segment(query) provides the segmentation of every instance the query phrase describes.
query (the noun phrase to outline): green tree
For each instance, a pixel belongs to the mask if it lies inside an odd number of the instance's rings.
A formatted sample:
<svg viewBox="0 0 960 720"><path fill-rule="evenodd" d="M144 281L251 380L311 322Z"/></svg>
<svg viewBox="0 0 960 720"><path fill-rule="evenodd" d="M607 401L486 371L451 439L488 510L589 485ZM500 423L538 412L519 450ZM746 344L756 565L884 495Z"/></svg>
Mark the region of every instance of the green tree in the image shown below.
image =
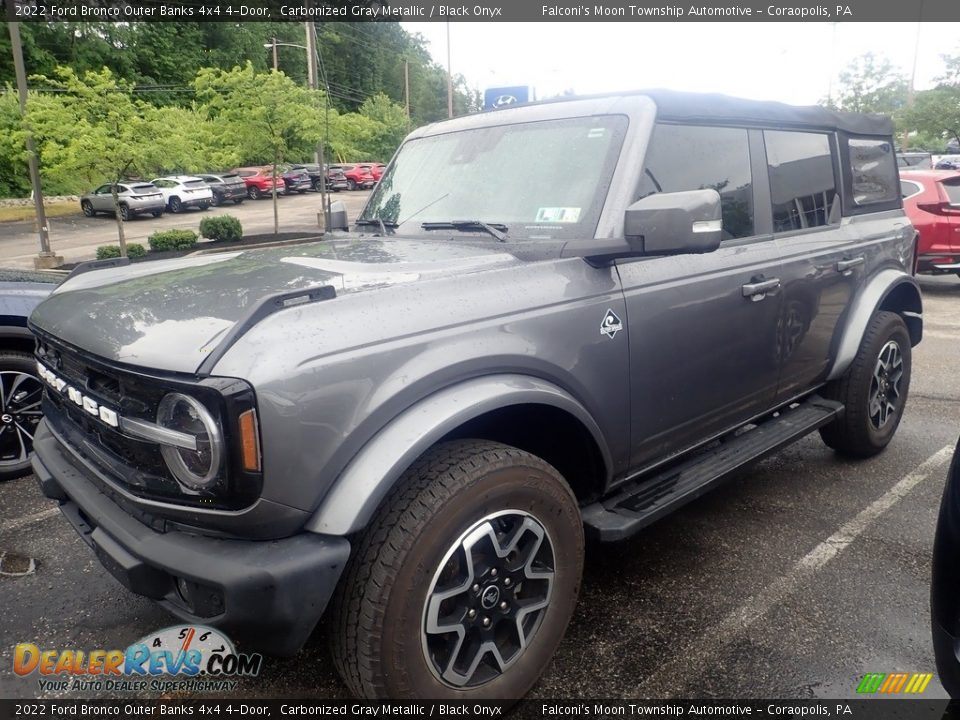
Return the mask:
<svg viewBox="0 0 960 720"><path fill-rule="evenodd" d="M79 75L70 68L59 68L53 78L39 76L30 79L54 92L32 93L28 101L26 122L32 127L39 151L43 175L58 187L73 186L80 180L88 187L105 180L114 183L113 196L121 254L127 254L123 222L115 184L131 174L151 174L164 166L173 149L168 128L164 126L154 108L133 98L128 83L118 80L109 69ZM21 131L17 135L21 143L23 135Z"/></svg>
<svg viewBox="0 0 960 720"><path fill-rule="evenodd" d="M942 86L933 89L920 92L915 95L913 106L905 110L899 119L899 125L906 130L916 131L926 138L926 142L931 142L935 138L937 143L928 148L939 152L943 150L944 137L960 139L960 86ZM925 146L917 141L911 141L912 145L920 147Z"/></svg>
<svg viewBox="0 0 960 720"><path fill-rule="evenodd" d="M257 161L270 163L276 176L278 165L293 153L301 153L304 147L315 147L323 139L322 100L320 93L298 85L281 72L256 73L251 63L227 71L209 68L200 71L194 82L199 111L206 121L214 123L229 143L234 143L235 151ZM279 220L275 188L273 193L274 233L279 233Z"/></svg>
<svg viewBox="0 0 960 720"><path fill-rule="evenodd" d="M833 105L842 110L857 112L881 113L891 115L906 104L908 84L906 79L885 57L878 57L871 53L866 53L852 61L839 75L839 87L831 101Z"/></svg>
<svg viewBox="0 0 960 720"><path fill-rule="evenodd" d="M11 89L0 92L0 197L19 197L30 193L25 146L19 136L22 124L17 96Z"/></svg>
<svg viewBox="0 0 960 720"><path fill-rule="evenodd" d="M364 144L366 153L356 157L384 162L388 161L409 131L409 120L406 116L404 109L398 104L393 102L383 93L378 93L364 102L359 109L359 114L372 121L373 125L369 136Z"/></svg>

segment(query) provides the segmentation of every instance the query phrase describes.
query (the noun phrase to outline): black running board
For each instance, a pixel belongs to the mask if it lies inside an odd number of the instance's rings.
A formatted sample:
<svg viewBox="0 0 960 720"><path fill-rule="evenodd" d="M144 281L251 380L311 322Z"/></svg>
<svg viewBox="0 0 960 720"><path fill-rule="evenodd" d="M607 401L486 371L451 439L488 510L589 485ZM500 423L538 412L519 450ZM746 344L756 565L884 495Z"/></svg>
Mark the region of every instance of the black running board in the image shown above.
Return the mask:
<svg viewBox="0 0 960 720"><path fill-rule="evenodd" d="M774 453L837 418L844 411L841 403L813 396L802 402L779 411L764 421L725 440L692 458L648 476L629 482L607 498L582 508L582 517L587 531L602 541L615 541L627 538L679 507L699 497L748 466Z"/></svg>

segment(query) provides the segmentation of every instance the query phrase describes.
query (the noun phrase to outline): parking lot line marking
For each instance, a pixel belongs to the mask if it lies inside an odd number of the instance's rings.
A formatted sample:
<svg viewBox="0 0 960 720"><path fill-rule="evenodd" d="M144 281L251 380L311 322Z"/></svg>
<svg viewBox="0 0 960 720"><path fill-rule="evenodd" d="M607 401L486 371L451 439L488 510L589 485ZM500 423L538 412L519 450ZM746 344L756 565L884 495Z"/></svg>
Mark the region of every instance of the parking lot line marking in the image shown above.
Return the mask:
<svg viewBox="0 0 960 720"><path fill-rule="evenodd" d="M14 520L5 522L0 525L0 533L20 528L46 519L55 515L59 512L59 507L54 507L43 511L18 518Z"/></svg>
<svg viewBox="0 0 960 720"><path fill-rule="evenodd" d="M864 532L866 528L907 495L938 468L951 458L953 445L947 445L939 450L902 478L897 483L799 560L791 570L748 599L738 608L730 612L723 620L703 634L696 644L682 652L675 653L672 660L658 667L656 671L644 679L628 696L635 697L653 697L665 695L677 678L688 677L684 670L691 667L704 667L715 654L794 591L801 583L822 568Z"/></svg>

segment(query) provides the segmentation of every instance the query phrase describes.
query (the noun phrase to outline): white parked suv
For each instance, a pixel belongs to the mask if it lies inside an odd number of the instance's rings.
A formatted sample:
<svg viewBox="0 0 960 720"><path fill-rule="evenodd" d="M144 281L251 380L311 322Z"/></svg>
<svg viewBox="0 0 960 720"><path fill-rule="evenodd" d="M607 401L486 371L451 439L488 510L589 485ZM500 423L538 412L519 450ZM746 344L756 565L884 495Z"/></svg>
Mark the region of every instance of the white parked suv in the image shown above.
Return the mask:
<svg viewBox="0 0 960 720"><path fill-rule="evenodd" d="M208 209L213 201L213 195L211 190L204 180L198 177L181 175L157 178L151 182L161 190L169 212L178 213L189 207L198 207L202 210Z"/></svg>

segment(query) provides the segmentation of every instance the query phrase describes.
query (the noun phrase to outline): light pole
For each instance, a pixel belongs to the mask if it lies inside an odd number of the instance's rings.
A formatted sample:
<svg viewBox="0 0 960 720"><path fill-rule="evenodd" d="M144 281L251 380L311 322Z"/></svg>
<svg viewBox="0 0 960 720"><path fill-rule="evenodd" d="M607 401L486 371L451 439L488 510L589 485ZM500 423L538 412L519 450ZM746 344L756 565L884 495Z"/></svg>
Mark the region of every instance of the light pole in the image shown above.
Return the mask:
<svg viewBox="0 0 960 720"><path fill-rule="evenodd" d="M452 86L451 61L450 22L449 24L449 20L446 24L447 56L447 98L448 118L453 118L453 99Z"/></svg>
<svg viewBox="0 0 960 720"><path fill-rule="evenodd" d="M307 45L285 42L278 42L274 36L271 43L265 43L263 48L272 48L273 58L273 70L278 72L278 56L277 47L282 46L296 47L305 50L307 54L308 80L308 88L315 92L318 88L317 75L318 77L317 65L318 51L315 44L316 40L311 21L305 22L306 39ZM326 173L323 142L315 151L314 158L321 176L321 202L324 210L325 228L329 223L329 200L326 187ZM325 96L325 108L329 103L329 97Z"/></svg>

